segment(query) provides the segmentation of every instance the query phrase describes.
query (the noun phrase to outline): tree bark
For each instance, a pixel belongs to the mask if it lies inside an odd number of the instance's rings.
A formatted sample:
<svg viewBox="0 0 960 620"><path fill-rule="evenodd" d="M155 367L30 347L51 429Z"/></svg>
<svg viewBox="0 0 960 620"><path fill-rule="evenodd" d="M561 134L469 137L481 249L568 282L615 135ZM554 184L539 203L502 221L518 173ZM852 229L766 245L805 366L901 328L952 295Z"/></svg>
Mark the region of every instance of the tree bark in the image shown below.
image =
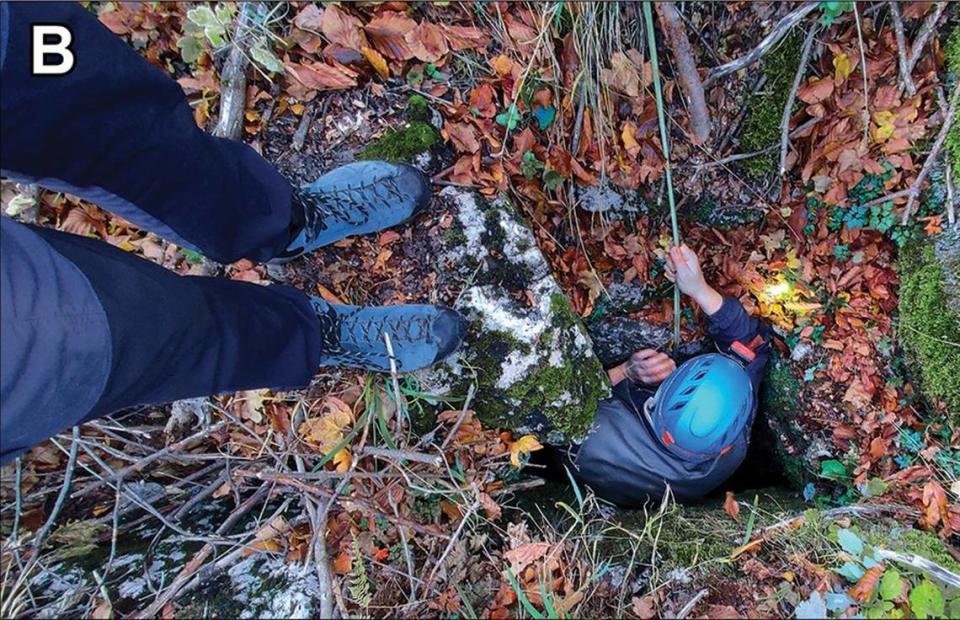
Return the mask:
<svg viewBox="0 0 960 620"><path fill-rule="evenodd" d="M680 16L673 2L662 2L655 4L661 28L677 63L677 78L688 101L691 122L690 131L691 141L695 144L704 144L710 135L711 121L705 100L704 91L693 53Z"/></svg>

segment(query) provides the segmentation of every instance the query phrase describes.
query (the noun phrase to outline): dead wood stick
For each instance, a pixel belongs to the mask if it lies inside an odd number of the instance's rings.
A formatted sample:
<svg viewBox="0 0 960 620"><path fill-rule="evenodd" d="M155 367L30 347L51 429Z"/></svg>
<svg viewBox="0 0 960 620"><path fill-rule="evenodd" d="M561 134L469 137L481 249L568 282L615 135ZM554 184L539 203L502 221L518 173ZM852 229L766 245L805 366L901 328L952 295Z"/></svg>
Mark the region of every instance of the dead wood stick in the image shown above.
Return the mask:
<svg viewBox="0 0 960 620"><path fill-rule="evenodd" d="M911 47L910 54L907 64L907 68L908 74L912 74L914 68L921 56L923 50L931 36L936 31L936 25L944 11L947 3L939 0L936 4L935 11L928 16L920 30Z"/></svg>
<svg viewBox="0 0 960 620"><path fill-rule="evenodd" d="M209 427L153 453L126 467L115 472L112 476L106 477L74 493L71 497L75 498L84 495L105 485L109 482L114 482L125 478L130 474L142 471L145 467L158 460L168 458L177 460L176 452L191 449L209 436L223 428L228 423L224 421Z"/></svg>
<svg viewBox="0 0 960 620"><path fill-rule="evenodd" d="M908 51L902 18L899 6L899 2L892 0L888 2L890 6L898 52L898 61L901 83L901 88L905 88L909 96L914 96L916 92L916 87L912 79L911 73L908 63Z"/></svg>
<svg viewBox="0 0 960 620"><path fill-rule="evenodd" d="M214 545L206 542L203 547L195 554L176 577L169 587L158 595L154 602L145 608L135 613L134 617L141 618L149 618L158 617L164 606L176 597L191 577L198 572L206 561L213 553L215 549ZM254 506L266 497L270 487L269 483L264 483L257 491L243 502L216 530L216 535L221 536L227 532Z"/></svg>
<svg viewBox="0 0 960 620"><path fill-rule="evenodd" d="M960 588L960 575L946 569L938 564L918 555L910 553L902 553L890 551L885 549L877 548L874 552L874 557L878 560L892 560L922 571L936 578L940 581L954 588Z"/></svg>
<svg viewBox="0 0 960 620"><path fill-rule="evenodd" d="M819 28L816 23L810 27L804 41L800 61L791 90L788 96L781 123L781 130L780 175L784 176L786 172L786 162L789 145L789 127L792 110L799 86L805 74L812 46Z"/></svg>
<svg viewBox="0 0 960 620"><path fill-rule="evenodd" d="M956 222L956 205L954 193L952 164L947 157L945 175L945 180L947 192L947 213L948 223L953 226Z"/></svg>
<svg viewBox="0 0 960 620"><path fill-rule="evenodd" d="M235 476L246 477L254 477L261 480L271 481L306 492L313 495L318 495L328 499L336 499L337 495L328 489L306 483L279 472L255 472L243 470L235 472ZM381 517L412 529L418 533L445 539L450 538L445 534L434 531L418 523L405 519L396 520L392 516L377 509L367 500L357 497L353 497L348 500L358 506L362 506L368 512L374 516Z"/></svg>
<svg viewBox="0 0 960 620"><path fill-rule="evenodd" d="M247 44L244 39L243 32L245 20L245 11L242 4L237 16L231 48L220 74L220 112L218 120L213 132L215 136L237 140L241 137L244 115L246 96L246 73L248 62L246 51Z"/></svg>
<svg viewBox="0 0 960 620"><path fill-rule="evenodd" d="M709 590L705 589L701 589L679 612L676 617L679 620L686 618L695 607L699 601L709 593Z"/></svg>
<svg viewBox="0 0 960 620"><path fill-rule="evenodd" d="M303 148L313 116L313 112L311 108L304 112L300 122L294 134L291 145L292 150L299 151Z"/></svg>
<svg viewBox="0 0 960 620"><path fill-rule="evenodd" d="M740 58L715 68L711 70L703 84L704 89L713 85L721 78L753 64L769 51L796 25L818 6L818 2L805 2L802 6L787 15L777 23L768 35L762 40L758 46Z"/></svg>
<svg viewBox="0 0 960 620"><path fill-rule="evenodd" d="M920 194L923 182L929 174L944 144L956 114L958 101L960 97L960 80L958 80L951 98L951 102L939 132L935 140L920 172L910 187L907 197L907 201L902 218L902 224L906 225L912 212L913 205Z"/></svg>
<svg viewBox="0 0 960 620"><path fill-rule="evenodd" d="M711 126L711 119L706 105L703 86L687 34L674 2L660 2L655 5L661 28L664 33L676 61L676 76L689 103L691 141L695 144L704 144L709 137Z"/></svg>
<svg viewBox="0 0 960 620"><path fill-rule="evenodd" d="M443 460L439 455L435 455L405 450L394 450L367 446L361 451L361 455L396 461L404 460L426 464L438 467L442 464Z"/></svg>

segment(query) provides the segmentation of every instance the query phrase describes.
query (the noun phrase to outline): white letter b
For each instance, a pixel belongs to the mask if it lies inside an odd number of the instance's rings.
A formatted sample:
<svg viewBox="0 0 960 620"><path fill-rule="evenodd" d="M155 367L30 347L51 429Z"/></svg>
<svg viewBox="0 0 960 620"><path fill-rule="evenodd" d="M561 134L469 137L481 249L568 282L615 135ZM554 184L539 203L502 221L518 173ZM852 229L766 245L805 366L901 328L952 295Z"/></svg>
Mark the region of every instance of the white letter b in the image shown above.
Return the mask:
<svg viewBox="0 0 960 620"><path fill-rule="evenodd" d="M63 75L67 73L73 68L75 60L74 54L69 48L72 41L72 34L68 28L62 25L46 24L37 24L32 26L32 70L34 75ZM49 63L45 62L45 58L52 61L51 56L57 56L57 62Z"/></svg>

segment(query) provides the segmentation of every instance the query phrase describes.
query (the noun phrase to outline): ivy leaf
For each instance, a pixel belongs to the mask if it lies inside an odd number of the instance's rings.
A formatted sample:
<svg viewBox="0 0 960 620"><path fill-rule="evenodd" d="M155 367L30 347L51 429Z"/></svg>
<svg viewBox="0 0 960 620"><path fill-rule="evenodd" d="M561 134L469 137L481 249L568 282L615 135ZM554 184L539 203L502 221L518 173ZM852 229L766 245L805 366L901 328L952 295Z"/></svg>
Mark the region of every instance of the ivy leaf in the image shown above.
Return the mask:
<svg viewBox="0 0 960 620"><path fill-rule="evenodd" d="M821 468L820 477L832 480L840 480L847 477L847 471L844 465L839 461L831 459L821 461Z"/></svg>
<svg viewBox="0 0 960 620"><path fill-rule="evenodd" d="M899 572L895 569L890 569L884 573L879 586L879 594L885 600L892 601L900 597L903 592L904 583Z"/></svg>
<svg viewBox="0 0 960 620"><path fill-rule="evenodd" d="M863 543L859 536L850 529L842 529L837 532L838 542L844 551L856 558L860 558L863 552Z"/></svg>
<svg viewBox="0 0 960 620"><path fill-rule="evenodd" d="M196 62L204 51L198 40L193 36L188 35L179 39L176 44L180 51L182 59L185 63L191 64Z"/></svg>
<svg viewBox="0 0 960 620"><path fill-rule="evenodd" d="M556 109L552 106L545 107L543 106L535 106L533 113L541 130L544 130L551 126L555 119L556 115Z"/></svg>
<svg viewBox="0 0 960 620"><path fill-rule="evenodd" d="M864 575L864 569L854 562L846 562L840 569L836 569L835 572L836 572L851 582L857 582Z"/></svg>
<svg viewBox="0 0 960 620"><path fill-rule="evenodd" d="M807 619L819 619L826 618L827 614L827 608L823 598L819 591L814 590L808 599L797 605L795 609L795 617L800 620Z"/></svg>
<svg viewBox="0 0 960 620"><path fill-rule="evenodd" d="M499 114L495 118L496 122L511 131L515 129L520 121L521 115L516 104L511 104L507 110Z"/></svg>
<svg viewBox="0 0 960 620"><path fill-rule="evenodd" d="M913 588L909 596L909 600L913 614L918 618L925 619L923 618L939 617L943 616L945 608L942 594L939 588L932 582L928 579L924 579L920 584Z"/></svg>
<svg viewBox="0 0 960 620"><path fill-rule="evenodd" d="M201 27L205 28L211 26L219 26L220 22L214 12L209 6L201 5L187 11L187 16L188 20Z"/></svg>
<svg viewBox="0 0 960 620"><path fill-rule="evenodd" d="M270 50L263 46L258 45L250 49L252 59L270 72L282 72L285 68L278 58Z"/></svg>

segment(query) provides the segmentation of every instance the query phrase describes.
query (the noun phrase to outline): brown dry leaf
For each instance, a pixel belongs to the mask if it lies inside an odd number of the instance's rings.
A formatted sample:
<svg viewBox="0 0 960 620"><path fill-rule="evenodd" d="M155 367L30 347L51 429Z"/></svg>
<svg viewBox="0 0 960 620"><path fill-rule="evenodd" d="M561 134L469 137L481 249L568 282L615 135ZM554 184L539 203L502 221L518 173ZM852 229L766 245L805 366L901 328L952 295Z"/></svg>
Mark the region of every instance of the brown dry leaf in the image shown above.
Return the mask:
<svg viewBox="0 0 960 620"><path fill-rule="evenodd" d="M362 24L360 20L337 5L329 4L324 9L320 24L320 30L331 43L361 52L363 48L370 46L362 29Z"/></svg>
<svg viewBox="0 0 960 620"><path fill-rule="evenodd" d="M539 450L543 448L534 435L525 435L519 439L510 443L510 456L511 464L517 468L521 467L520 455L526 456L531 452Z"/></svg>
<svg viewBox="0 0 960 620"><path fill-rule="evenodd" d="M271 391L265 389L263 390L254 390L242 391L238 393L238 399L242 404L240 411L240 415L241 419L248 420L256 424L260 424L263 420L263 413L265 400Z"/></svg>
<svg viewBox="0 0 960 620"><path fill-rule="evenodd" d="M226 480L213 492L212 497L216 499L219 498L224 497L230 494L233 488L232 482L230 480Z"/></svg>
<svg viewBox="0 0 960 620"><path fill-rule="evenodd" d="M509 550L503 554L503 558L510 563L514 574L518 574L528 565L544 557L552 545L547 542L529 542Z"/></svg>
<svg viewBox="0 0 960 620"><path fill-rule="evenodd" d="M87 236L96 231L103 237L107 236L107 231L104 222L104 214L84 204L73 208L69 211L64 219L60 229L66 232L78 235Z"/></svg>
<svg viewBox="0 0 960 620"><path fill-rule="evenodd" d="M481 117L488 118L492 118L497 115L497 108L495 100L496 95L494 90L489 83L484 83L470 91L469 106L472 110L476 110L476 114Z"/></svg>
<svg viewBox="0 0 960 620"><path fill-rule="evenodd" d="M474 127L466 123L455 123L447 122L444 126L444 131L451 140L458 151L466 153L477 153L480 149L480 144L476 137L476 131Z"/></svg>
<svg viewBox="0 0 960 620"><path fill-rule="evenodd" d="M407 60L414 57L405 36L417 27L417 22L404 14L392 11L384 11L371 20L364 28L367 34L376 48L387 57L396 60Z"/></svg>
<svg viewBox="0 0 960 620"><path fill-rule="evenodd" d="M925 508L923 516L921 521L924 526L931 529L937 525L947 513L947 497L943 488L938 482L931 480L926 483L923 488L922 500Z"/></svg>
<svg viewBox="0 0 960 620"><path fill-rule="evenodd" d="M727 490L723 507L724 511L730 516L736 520L739 518L740 508L739 504L736 500L733 492Z"/></svg>
<svg viewBox="0 0 960 620"><path fill-rule="evenodd" d="M828 77L817 79L810 79L807 83L803 84L798 88L797 97L806 103L811 104L816 104L826 99L833 93L835 85L833 79Z"/></svg>
<svg viewBox="0 0 960 620"><path fill-rule="evenodd" d="M317 291L322 299L331 303L342 304L346 303L342 298L331 291L326 287L319 283L316 285Z"/></svg>
<svg viewBox="0 0 960 620"><path fill-rule="evenodd" d="M341 575L346 575L350 572L352 564L352 558L348 552L344 551L337 555L332 564L335 573Z"/></svg>
<svg viewBox="0 0 960 620"><path fill-rule="evenodd" d="M618 51L613 54L610 61L611 69L601 68L601 75L604 81L612 88L630 98L638 98L640 91L640 70L625 53Z"/></svg>
<svg viewBox="0 0 960 620"><path fill-rule="evenodd" d="M514 62L508 57L502 54L488 60L491 66L501 77L509 75L513 72L514 66Z"/></svg>
<svg viewBox="0 0 960 620"><path fill-rule="evenodd" d="M424 62L436 62L448 53L449 49L443 31L439 26L426 22L422 22L406 34L406 40L413 55Z"/></svg>
<svg viewBox="0 0 960 620"><path fill-rule="evenodd" d="M481 504L489 518L495 520L500 518L502 511L500 507L488 493L481 493L479 497Z"/></svg>
<svg viewBox="0 0 960 620"><path fill-rule="evenodd" d="M320 91L329 90L340 90L350 88L357 85L356 77L357 73L341 65L335 66L320 62L315 62L310 64L286 64L285 69L298 82L308 89Z"/></svg>
<svg viewBox="0 0 960 620"><path fill-rule="evenodd" d="M306 30L322 31L323 12L313 3L309 3L298 13L294 19L294 25L298 28Z"/></svg>
<svg viewBox="0 0 960 620"><path fill-rule="evenodd" d="M658 616L653 595L647 595L642 597L633 597L631 600L631 610L633 614L642 620L649 620Z"/></svg>
<svg viewBox="0 0 960 620"><path fill-rule="evenodd" d="M636 139L637 126L631 121L625 121L621 134L621 138L625 149L632 159L637 159L636 158L640 152L640 145Z"/></svg>
<svg viewBox="0 0 960 620"><path fill-rule="evenodd" d="M390 74L388 65L384 57L380 53L373 49L365 46L361 50L364 56L377 72L383 79L388 79Z"/></svg>
<svg viewBox="0 0 960 620"><path fill-rule="evenodd" d="M470 26L444 25L443 29L443 33L451 49L455 51L459 51L472 48L485 48L491 39L488 33L479 28Z"/></svg>
<svg viewBox="0 0 960 620"><path fill-rule="evenodd" d="M849 590L849 596L854 600L861 603L868 600L876 587L879 580L885 569L884 564L879 564L868 569L861 579Z"/></svg>
<svg viewBox="0 0 960 620"><path fill-rule="evenodd" d="M324 400L318 416L307 419L300 426L298 431L305 441L314 445L322 455L326 455L332 450L344 439L345 431L353 422L353 413L350 407L340 399L333 396L327 396Z"/></svg>

